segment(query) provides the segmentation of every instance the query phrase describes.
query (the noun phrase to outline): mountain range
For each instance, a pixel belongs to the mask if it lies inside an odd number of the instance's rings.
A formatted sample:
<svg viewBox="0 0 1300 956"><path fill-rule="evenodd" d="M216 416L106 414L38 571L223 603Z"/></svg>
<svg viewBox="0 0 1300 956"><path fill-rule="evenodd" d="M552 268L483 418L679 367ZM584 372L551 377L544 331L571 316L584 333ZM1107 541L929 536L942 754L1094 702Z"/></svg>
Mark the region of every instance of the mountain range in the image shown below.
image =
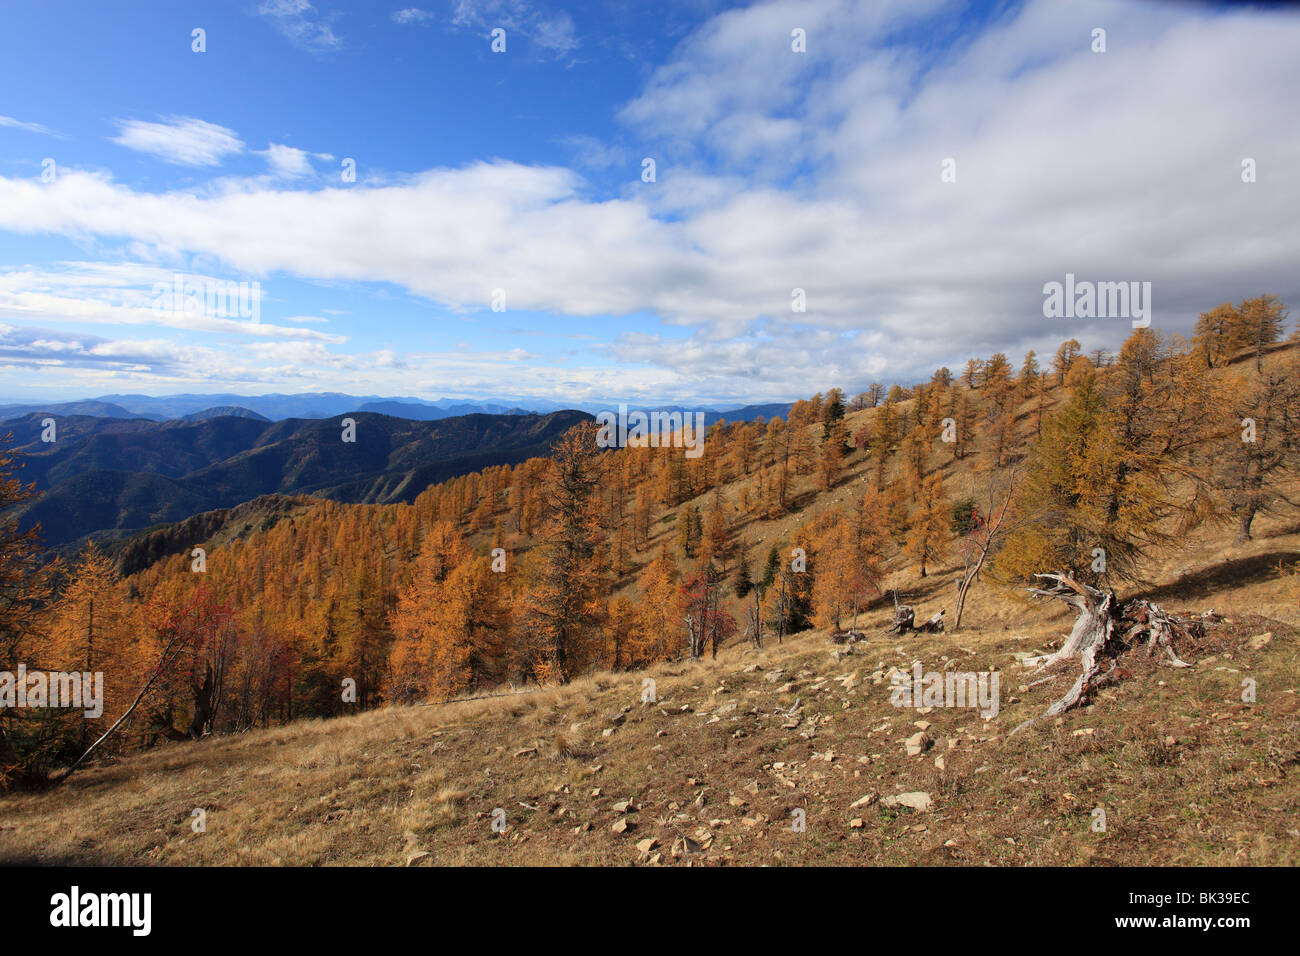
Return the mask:
<svg viewBox="0 0 1300 956"><path fill-rule="evenodd" d="M191 414L189 418L159 422L146 419L59 414L52 442L44 441L46 412L29 413L5 423L24 465L19 477L25 482L34 481L42 494L18 515L24 526L40 521L44 543L53 549L93 537L116 537L271 494L308 494L354 503L410 501L429 484L494 465L513 464L547 453L553 442L569 428L591 416L577 409L538 414L473 414L420 422L369 412L353 412L348 416L355 424L355 442L344 441L343 417L270 421L241 407L232 414Z"/></svg>
<svg viewBox="0 0 1300 956"><path fill-rule="evenodd" d="M289 419L325 419L353 412L370 412L416 421L428 421L473 414L518 415L541 414L573 408L593 413L618 409L619 401L586 401L567 404L535 399L473 401L444 398L432 401L410 397L357 396L341 393L326 392L251 396L231 394L182 394L159 396L116 394L63 403L40 403L18 401L0 405L0 422L35 414L63 416L92 416L125 419L148 419L158 421L188 419L196 415L249 414L273 421ZM630 407L651 411L704 412L709 425L721 419L739 421L786 416L791 403L773 403L720 408L678 404L647 407L628 402Z"/></svg>

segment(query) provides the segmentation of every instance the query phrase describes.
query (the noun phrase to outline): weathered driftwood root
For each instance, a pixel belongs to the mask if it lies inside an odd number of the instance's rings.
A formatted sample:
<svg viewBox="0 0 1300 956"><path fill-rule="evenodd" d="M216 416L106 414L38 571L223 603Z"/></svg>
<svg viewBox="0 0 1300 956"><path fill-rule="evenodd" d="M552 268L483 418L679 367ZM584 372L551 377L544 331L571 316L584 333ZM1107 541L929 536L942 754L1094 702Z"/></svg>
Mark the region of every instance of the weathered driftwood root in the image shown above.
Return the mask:
<svg viewBox="0 0 1300 956"><path fill-rule="evenodd" d="M1061 648L1043 660L1030 677L1036 676L1067 660L1078 658L1082 671L1068 692L1048 708L1042 717L1056 716L1084 703L1100 688L1118 680L1124 673L1116 664L1120 655L1133 648L1145 646L1148 658L1161 650L1173 667L1188 667L1173 648L1175 640L1193 643L1205 635L1200 620L1174 618L1152 602L1136 598L1119 607L1112 591L1105 592L1077 582L1065 574L1036 574L1036 578L1054 582L1050 588L1027 588L1033 596L1057 598L1077 609L1078 615L1070 634ZM1014 734L1039 718L1032 718L1015 727Z"/></svg>

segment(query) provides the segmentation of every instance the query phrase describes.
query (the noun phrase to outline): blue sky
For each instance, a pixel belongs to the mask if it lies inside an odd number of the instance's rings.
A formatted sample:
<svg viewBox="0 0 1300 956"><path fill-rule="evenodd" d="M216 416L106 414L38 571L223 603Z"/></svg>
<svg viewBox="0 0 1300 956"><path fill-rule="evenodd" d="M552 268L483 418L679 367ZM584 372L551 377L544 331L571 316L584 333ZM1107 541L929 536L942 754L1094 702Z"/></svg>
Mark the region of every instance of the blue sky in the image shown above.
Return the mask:
<svg viewBox="0 0 1300 956"><path fill-rule="evenodd" d="M8 9L0 58L0 398L60 399L112 393L325 391L546 401L734 402L789 400L835 385L858 390L874 379L907 381L993 350L1050 352L1064 337L1115 350L1129 329L1121 320L1044 320L1041 286L1069 272L1099 280L1153 281L1156 325L1185 333L1199 310L1266 290L1295 301L1300 153L1296 100L1300 22L1291 14L1191 4L822 0L734 5L707 2L555 4L534 0L442 0L415 5L268 0L110 4L89 0ZM157 311L157 287L179 275L201 287L220 282L259 284L257 317ZM1243 159L1258 163L1257 181L1241 182ZM956 158L956 182L940 180L944 159ZM793 289L804 289L807 311L791 311ZM490 49L495 28L505 30L505 53ZM655 182L642 181L644 159L655 160ZM1106 51L1095 51L1094 29L1106 29Z"/></svg>

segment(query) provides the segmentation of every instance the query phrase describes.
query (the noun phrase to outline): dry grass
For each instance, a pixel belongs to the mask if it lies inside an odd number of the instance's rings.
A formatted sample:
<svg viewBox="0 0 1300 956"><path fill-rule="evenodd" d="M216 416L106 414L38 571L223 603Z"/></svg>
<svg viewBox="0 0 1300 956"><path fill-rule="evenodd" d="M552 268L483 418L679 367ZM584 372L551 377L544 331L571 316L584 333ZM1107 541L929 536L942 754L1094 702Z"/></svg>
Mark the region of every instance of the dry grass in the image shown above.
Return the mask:
<svg viewBox="0 0 1300 956"><path fill-rule="evenodd" d="M232 738L177 745L76 776L61 790L0 798L0 859L8 863L289 865L755 863L814 864L1294 864L1300 861L1295 766L1300 750L1297 632L1287 623L1243 616L1212 630L1186 672L1139 662L1132 677L1092 705L1007 739L1007 731L1060 695L1060 681L1025 691L1015 654L1044 650L1065 628L1041 617L1031 629L976 629L953 635L874 639L837 661L823 635L809 632L760 651L737 644L713 661L661 665L644 673L591 675L561 690L419 708L390 708L329 722L309 721ZM1003 710L987 722L972 710L938 709L924 715L890 706L888 670L917 660L929 669L1000 670ZM883 796L911 790L929 791L935 804L927 813L850 804L871 792ZM936 746L923 756L908 757L901 742L922 718ZM669 852L681 836L696 841L698 852L677 858ZM640 702L644 676L655 678L658 702ZM1257 702L1241 703L1241 680L1256 680ZM190 830L194 808L206 809L206 833ZM1090 829L1096 806L1106 810L1106 832ZM806 833L790 829L796 809L806 812ZM1273 639L1256 651L1249 638L1267 631ZM801 700L797 727L781 713ZM493 810L504 810L505 831L493 831ZM635 845L649 837L658 842L649 855ZM631 826L619 835L610 826L625 816ZM623 799L635 802L628 815L614 809Z"/></svg>

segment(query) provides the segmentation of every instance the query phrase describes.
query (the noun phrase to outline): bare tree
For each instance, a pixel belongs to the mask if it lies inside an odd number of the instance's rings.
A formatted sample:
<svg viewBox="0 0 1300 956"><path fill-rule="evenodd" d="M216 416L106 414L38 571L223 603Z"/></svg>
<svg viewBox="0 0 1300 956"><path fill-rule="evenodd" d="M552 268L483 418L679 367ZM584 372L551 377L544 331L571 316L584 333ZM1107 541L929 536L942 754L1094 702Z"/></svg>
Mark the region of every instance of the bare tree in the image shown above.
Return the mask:
<svg viewBox="0 0 1300 956"><path fill-rule="evenodd" d="M958 596L953 625L954 632L960 628L966 600L970 590L988 559L1012 528L1012 507L1020 475L1019 465L1013 465L990 479L986 509L979 517L974 526L962 540L959 547L963 565L958 581Z"/></svg>

